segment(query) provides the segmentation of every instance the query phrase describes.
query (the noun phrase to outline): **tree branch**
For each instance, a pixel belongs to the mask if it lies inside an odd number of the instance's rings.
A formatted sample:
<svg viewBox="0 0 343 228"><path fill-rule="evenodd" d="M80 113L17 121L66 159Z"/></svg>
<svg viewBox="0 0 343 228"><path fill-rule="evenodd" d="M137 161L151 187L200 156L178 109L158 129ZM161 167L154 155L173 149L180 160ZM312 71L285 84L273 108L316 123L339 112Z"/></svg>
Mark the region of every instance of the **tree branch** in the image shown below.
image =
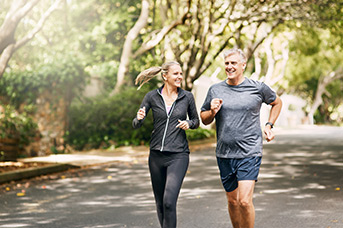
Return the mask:
<svg viewBox="0 0 343 228"><path fill-rule="evenodd" d="M146 25L148 20L149 12L149 1L147 0L142 0L142 6L140 15L134 26L131 28L127 35L127 37L124 43L124 45L120 61L120 63L117 76L117 82L115 87L111 94L112 95L118 92L120 88L123 84L125 75L128 70L129 62L131 58L132 54L132 46L133 42L137 37L139 33Z"/></svg>
<svg viewBox="0 0 343 228"><path fill-rule="evenodd" d="M3 52L0 57L0 79L2 78L3 74L4 73L8 63L14 52L14 48L15 44L11 44L7 46Z"/></svg>
<svg viewBox="0 0 343 228"><path fill-rule="evenodd" d="M44 24L50 15L57 9L59 5L63 0L56 0L52 6L45 12L39 21L36 26L30 33L15 44L15 50L19 49L21 47L27 43L29 41L34 38L35 35L43 28Z"/></svg>
<svg viewBox="0 0 343 228"><path fill-rule="evenodd" d="M186 12L181 19L173 21L171 24L165 27L152 39L147 42L142 44L140 48L133 54L132 58L136 58L142 54L150 50L160 43L169 32L173 29L179 25L184 24L185 20L190 17L189 13L187 12Z"/></svg>
<svg viewBox="0 0 343 228"><path fill-rule="evenodd" d="M0 55L8 45L15 42L14 34L18 24L20 21L40 0L33 0L28 2L26 1L19 1L21 2L15 1L13 2L9 11L6 16L4 21L1 27L0 28Z"/></svg>

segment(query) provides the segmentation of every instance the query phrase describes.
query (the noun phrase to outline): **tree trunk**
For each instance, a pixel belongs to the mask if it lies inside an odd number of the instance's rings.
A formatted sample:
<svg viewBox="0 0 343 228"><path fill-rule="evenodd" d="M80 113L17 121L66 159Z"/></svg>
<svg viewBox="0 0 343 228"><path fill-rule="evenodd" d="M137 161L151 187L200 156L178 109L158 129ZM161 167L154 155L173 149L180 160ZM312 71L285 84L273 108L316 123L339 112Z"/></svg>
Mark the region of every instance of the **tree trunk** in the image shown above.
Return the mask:
<svg viewBox="0 0 343 228"><path fill-rule="evenodd" d="M5 70L10 59L15 51L24 45L29 41L33 39L36 34L41 30L45 22L52 12L56 10L62 0L56 0L47 11L43 14L41 18L33 30L28 33L28 34L18 41L16 41L14 35L18 24L27 14L40 0L36 0L28 1L23 0L21 1L14 1L11 6L11 8L7 14L5 20L0 28L0 78L1 78Z"/></svg>
<svg viewBox="0 0 343 228"><path fill-rule="evenodd" d="M15 43L15 39L14 35L17 27L22 18L24 18L26 15L40 0L33 0L28 2L24 0L20 0L22 1L13 1L10 9L6 16L4 21L1 27L0 28L0 54L11 44Z"/></svg>
<svg viewBox="0 0 343 228"><path fill-rule="evenodd" d="M343 74L342 69L340 69L338 70L329 74L330 75L322 76L318 81L318 83L315 98L308 114L309 122L310 126L314 124L314 113L323 102L322 96L326 91L326 86L335 80L342 78L343 78Z"/></svg>
<svg viewBox="0 0 343 228"><path fill-rule="evenodd" d="M119 67L117 75L117 82L113 91L111 94L112 95L118 92L119 92L120 87L124 84L124 80L125 76L128 71L129 63L131 59L132 53L132 46L133 42L137 37L138 36L140 31L146 26L148 20L149 12L149 1L147 0L142 0L142 6L141 13L136 23L135 24L128 33L124 44Z"/></svg>

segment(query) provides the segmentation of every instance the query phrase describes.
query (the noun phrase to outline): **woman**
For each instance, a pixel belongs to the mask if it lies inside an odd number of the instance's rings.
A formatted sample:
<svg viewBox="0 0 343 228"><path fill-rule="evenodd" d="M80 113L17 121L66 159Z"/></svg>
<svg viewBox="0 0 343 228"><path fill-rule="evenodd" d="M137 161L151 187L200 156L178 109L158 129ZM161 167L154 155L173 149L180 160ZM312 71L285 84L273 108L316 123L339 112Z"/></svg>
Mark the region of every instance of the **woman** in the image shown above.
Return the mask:
<svg viewBox="0 0 343 228"><path fill-rule="evenodd" d="M192 129L196 129L199 125L199 119L193 95L191 93L180 88L183 77L181 68L179 62L168 62L159 67L152 67L140 73L136 79L136 83L143 82L141 86L153 77L161 72L162 78L164 82L163 86L147 93L144 98L136 117L133 121L133 128L140 128L148 112L151 108L153 115L154 129L152 133L150 144L149 167L150 175L157 208L157 212L160 224L162 228L176 227L176 204L180 189L189 164L189 150L185 130ZM188 114L189 120L186 120Z"/></svg>

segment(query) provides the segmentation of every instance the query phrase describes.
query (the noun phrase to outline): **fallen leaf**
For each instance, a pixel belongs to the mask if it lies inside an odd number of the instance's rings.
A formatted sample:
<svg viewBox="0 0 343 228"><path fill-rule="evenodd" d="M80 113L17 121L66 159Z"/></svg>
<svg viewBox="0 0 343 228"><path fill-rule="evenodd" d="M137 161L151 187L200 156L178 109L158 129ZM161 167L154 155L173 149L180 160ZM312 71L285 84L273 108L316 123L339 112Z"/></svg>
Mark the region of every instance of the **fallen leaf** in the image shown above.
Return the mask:
<svg viewBox="0 0 343 228"><path fill-rule="evenodd" d="M25 196L25 192L24 192L17 193L17 196L21 196L19 197L24 196Z"/></svg>

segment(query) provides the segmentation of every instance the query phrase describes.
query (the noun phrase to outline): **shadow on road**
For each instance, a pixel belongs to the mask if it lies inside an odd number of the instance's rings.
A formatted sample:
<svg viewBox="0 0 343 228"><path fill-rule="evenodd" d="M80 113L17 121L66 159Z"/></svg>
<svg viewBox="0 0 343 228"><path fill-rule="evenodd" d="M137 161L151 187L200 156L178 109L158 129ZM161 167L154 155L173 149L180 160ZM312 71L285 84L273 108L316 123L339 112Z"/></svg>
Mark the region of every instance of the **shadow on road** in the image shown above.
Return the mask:
<svg viewBox="0 0 343 228"><path fill-rule="evenodd" d="M343 197L342 192L343 174L343 128L318 127L313 129L305 129L277 132L277 138L271 143L265 143L261 170L258 182L255 189L254 200L256 212L256 228L316 228L334 228L343 227ZM135 164L131 163L117 163L79 171L54 180L39 180L25 187L25 182L21 182L24 192L18 190L0 193L0 227L124 227L159 227L157 219L146 159ZM178 228L227 228L231 226L228 214L225 194L221 185L213 147L192 152L190 166L181 191L178 204Z"/></svg>

